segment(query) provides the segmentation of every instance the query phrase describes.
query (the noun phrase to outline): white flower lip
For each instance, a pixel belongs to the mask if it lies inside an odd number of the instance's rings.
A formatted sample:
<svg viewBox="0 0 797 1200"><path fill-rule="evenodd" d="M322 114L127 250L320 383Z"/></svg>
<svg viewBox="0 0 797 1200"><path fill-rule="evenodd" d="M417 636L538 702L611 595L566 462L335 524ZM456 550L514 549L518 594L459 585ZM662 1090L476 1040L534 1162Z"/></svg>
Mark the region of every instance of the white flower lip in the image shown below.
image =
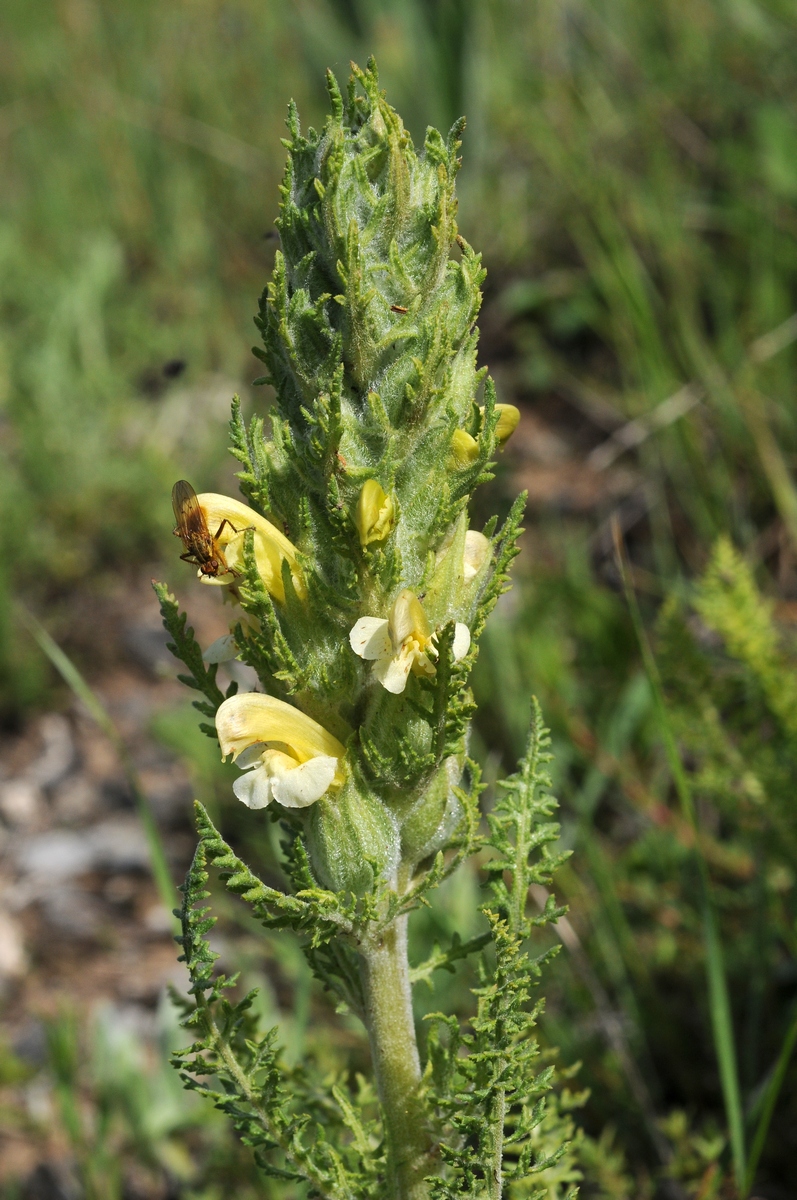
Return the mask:
<svg viewBox="0 0 797 1200"><path fill-rule="evenodd" d="M349 638L352 648L356 654L366 660L378 660L393 649L389 631L389 623L387 619L371 617L363 617L358 620L350 632Z"/></svg>
<svg viewBox="0 0 797 1200"><path fill-rule="evenodd" d="M274 750L265 752L261 757L261 765L247 771L233 783L233 792L250 809L257 810L267 807L272 798L284 807L297 809L310 806L329 790L337 771L338 759L328 756L320 755L298 764L290 756Z"/></svg>
<svg viewBox="0 0 797 1200"><path fill-rule="evenodd" d="M346 750L339 741L318 723L298 709L282 701L260 693L246 693L228 697L216 713L216 725L223 757L230 754L245 773L233 783L234 794L248 807L254 810L264 808L273 800L287 808L304 808L318 800L333 786L339 786L343 781L342 760Z"/></svg>
<svg viewBox="0 0 797 1200"><path fill-rule="evenodd" d="M354 653L365 660L373 662L373 674L386 690L394 694L401 694L405 689L410 672L432 676L436 671L432 661L437 655L436 640L437 634L431 631L420 601L409 589L405 589L394 602L389 618L361 617L350 630L349 640ZM471 640L470 631L464 623L456 622L452 649L454 660L459 661L467 655Z"/></svg>

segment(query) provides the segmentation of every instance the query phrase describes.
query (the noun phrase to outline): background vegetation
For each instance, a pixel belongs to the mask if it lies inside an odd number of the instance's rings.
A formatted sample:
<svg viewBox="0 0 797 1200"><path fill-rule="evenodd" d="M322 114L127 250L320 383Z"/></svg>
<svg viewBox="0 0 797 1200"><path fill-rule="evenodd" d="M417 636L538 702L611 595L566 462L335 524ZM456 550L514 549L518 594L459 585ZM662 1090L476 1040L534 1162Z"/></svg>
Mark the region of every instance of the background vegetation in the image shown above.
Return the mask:
<svg viewBox="0 0 797 1200"><path fill-rule="evenodd" d="M84 615L113 580L153 574L186 586L171 543L170 485L184 475L204 489L231 485L225 428L231 392L262 408L247 331L273 256L282 119L290 95L309 124L324 119L323 71L375 53L387 92L415 136L468 113L460 196L460 225L489 267L481 356L495 370L502 399L522 405L525 419L497 486L527 482L532 494L518 585L494 618L478 668L476 747L492 780L515 768L534 691L553 729L565 844L575 852L557 887L571 908L563 952L549 970L542 1040L576 1076L584 1196L733 1195L740 1179L729 1144L728 1060L706 983L706 879L728 971L732 1028L748 1154L797 999L797 696L794 625L797 615L797 409L794 398L797 291L797 10L786 0L372 0L176 0L6 0L0 19L0 508L0 667L2 714L9 730L53 700L54 681L18 622L13 597L21 596L91 677L118 649L99 640ZM123 1161L145 1163L153 1195L203 1196L257 1194L253 1170L210 1115L180 1109L168 1069L139 1061L135 1047L103 1053L101 1017L90 1035L66 1018L52 1027L49 1062L86 1195L122 1196ZM754 1183L760 1197L793 1196L797 1071L783 1058L785 1077ZM656 664L644 661L609 535L612 516L629 543L629 577ZM468 878L427 920L467 933L477 882ZM200 764L180 715L162 721L161 739L190 757L206 794L219 784L213 763ZM70 1116L70 1097L78 1087L94 1117ZM444 985L449 1004L465 989L457 976ZM97 1043L79 1069L78 1036ZM192 1183L191 1161L204 1163L205 1184ZM112 1140L80 1133L85 1118ZM301 984L298 959L282 965ZM3 1078L25 1069L10 1057Z"/></svg>

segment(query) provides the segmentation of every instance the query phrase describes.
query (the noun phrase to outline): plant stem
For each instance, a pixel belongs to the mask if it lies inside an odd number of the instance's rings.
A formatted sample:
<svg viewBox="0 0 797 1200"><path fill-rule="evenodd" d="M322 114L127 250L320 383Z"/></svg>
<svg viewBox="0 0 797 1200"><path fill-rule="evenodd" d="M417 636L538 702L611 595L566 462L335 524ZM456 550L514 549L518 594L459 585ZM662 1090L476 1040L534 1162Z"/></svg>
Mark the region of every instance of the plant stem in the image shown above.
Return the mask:
<svg viewBox="0 0 797 1200"><path fill-rule="evenodd" d="M362 949L362 974L365 1002L365 1015L378 1090L384 1116L388 1156L389 1200L427 1200L428 1189L422 1178L429 1172L430 1141L426 1128L425 1115L419 1092L421 1069L414 1024L407 952L407 915L402 915L384 930L378 943Z"/></svg>

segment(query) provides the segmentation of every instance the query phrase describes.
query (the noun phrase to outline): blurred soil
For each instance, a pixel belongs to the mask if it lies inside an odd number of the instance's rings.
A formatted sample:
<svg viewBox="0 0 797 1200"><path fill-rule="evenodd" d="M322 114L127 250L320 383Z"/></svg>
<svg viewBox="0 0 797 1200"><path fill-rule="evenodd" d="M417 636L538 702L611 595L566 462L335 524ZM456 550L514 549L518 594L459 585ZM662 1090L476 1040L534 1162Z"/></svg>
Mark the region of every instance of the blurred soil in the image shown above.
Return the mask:
<svg viewBox="0 0 797 1200"><path fill-rule="evenodd" d="M37 716L23 730L0 741L0 1039L20 1060L38 1068L47 1056L45 1024L66 1011L90 1012L99 1004L112 1005L122 1020L146 1033L152 1025L157 1003L168 983L184 984L170 917L160 902L149 871L148 848L129 788L113 748L78 704L64 691L64 708ZM190 820L192 788L186 766L149 732L155 715L185 701L147 576L123 582L112 594L87 600L74 614L71 643L95 646L97 664L91 682L124 739L158 821L174 879L183 878L195 845ZM32 1175L59 1147L45 1146L20 1123L0 1124L0 1181ZM225 630L217 598L198 588L191 598L191 620L204 645ZM35 1109L37 1093L14 1092Z"/></svg>

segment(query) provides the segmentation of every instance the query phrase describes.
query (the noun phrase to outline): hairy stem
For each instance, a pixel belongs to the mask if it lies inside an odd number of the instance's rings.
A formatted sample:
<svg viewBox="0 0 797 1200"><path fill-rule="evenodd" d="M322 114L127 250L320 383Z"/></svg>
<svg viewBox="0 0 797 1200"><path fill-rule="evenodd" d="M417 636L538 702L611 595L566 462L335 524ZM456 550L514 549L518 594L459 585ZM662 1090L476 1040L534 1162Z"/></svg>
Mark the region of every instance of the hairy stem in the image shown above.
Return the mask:
<svg viewBox="0 0 797 1200"><path fill-rule="evenodd" d="M382 932L379 942L363 950L362 973L365 1001L365 1015L378 1090L384 1116L388 1153L389 1200L427 1200L428 1189L422 1178L429 1173L430 1141L426 1126L424 1107L419 1094L421 1070L413 1017L407 948L407 916L403 915Z"/></svg>

